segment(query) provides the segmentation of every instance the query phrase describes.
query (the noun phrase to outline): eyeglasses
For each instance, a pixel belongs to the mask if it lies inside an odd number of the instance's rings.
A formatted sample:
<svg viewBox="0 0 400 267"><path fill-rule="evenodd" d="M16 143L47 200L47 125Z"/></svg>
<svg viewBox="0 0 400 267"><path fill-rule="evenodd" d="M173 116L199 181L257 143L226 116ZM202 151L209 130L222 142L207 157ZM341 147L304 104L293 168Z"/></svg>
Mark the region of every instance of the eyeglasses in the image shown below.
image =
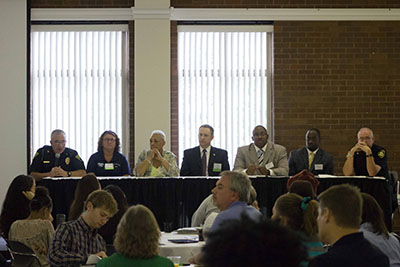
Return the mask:
<svg viewBox="0 0 400 267"><path fill-rule="evenodd" d="M104 139L103 140L103 141L108 142L114 142L117 140L113 138L106 138Z"/></svg>
<svg viewBox="0 0 400 267"><path fill-rule="evenodd" d="M52 142L56 145L62 145L60 144L64 145L66 142L66 140L57 140Z"/></svg>

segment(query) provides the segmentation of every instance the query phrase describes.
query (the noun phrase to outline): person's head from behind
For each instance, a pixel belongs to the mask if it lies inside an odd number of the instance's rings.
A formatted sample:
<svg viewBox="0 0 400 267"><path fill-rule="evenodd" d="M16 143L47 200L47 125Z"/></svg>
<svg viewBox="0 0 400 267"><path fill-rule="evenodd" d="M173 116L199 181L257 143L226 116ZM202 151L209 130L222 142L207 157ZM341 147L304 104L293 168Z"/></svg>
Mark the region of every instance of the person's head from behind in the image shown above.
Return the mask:
<svg viewBox="0 0 400 267"><path fill-rule="evenodd" d="M320 194L318 198L320 205L318 210L319 214L317 219L319 234L321 241L326 243L330 243L334 240L333 235L344 230L348 231L351 230L358 231L361 222L362 208L362 199L360 191L357 187L347 184L343 184L341 185L336 185L329 188Z"/></svg>
<svg viewBox="0 0 400 267"><path fill-rule="evenodd" d="M101 186L96 176L92 174L88 174L84 176L78 181L78 182L74 195L74 199L70 207L69 216L69 220L74 220L78 218L81 214L84 209L84 203L90 193L94 192L93 191L101 189Z"/></svg>
<svg viewBox="0 0 400 267"><path fill-rule="evenodd" d="M310 197L313 199L315 198L315 194L313 186L310 181L304 180L296 180L290 185L289 189L289 193L294 193L299 195L303 197Z"/></svg>
<svg viewBox="0 0 400 267"><path fill-rule="evenodd" d="M129 205L128 204L127 199L125 194L119 186L113 185L109 185L105 187L104 190L112 194L114 198L117 203L118 207L118 213L122 213L123 214L127 209Z"/></svg>
<svg viewBox="0 0 400 267"><path fill-rule="evenodd" d="M306 133L306 137L305 135L306 141L306 146L310 151L314 151L319 148L320 144L320 132L319 130L315 128L310 128Z"/></svg>
<svg viewBox="0 0 400 267"><path fill-rule="evenodd" d="M374 233L385 236L387 239L389 236L389 232L386 226L384 221L384 217L382 209L374 197L366 193L361 193L362 199L363 199L362 218L362 223L367 223L371 224Z"/></svg>
<svg viewBox="0 0 400 267"><path fill-rule="evenodd" d="M118 226L116 236L114 241L114 245L117 251L126 257L131 258L136 258L147 259L158 255L158 250L160 235L160 231L156 220L152 212L146 207L142 205L136 205L129 208L125 213Z"/></svg>
<svg viewBox="0 0 400 267"><path fill-rule="evenodd" d="M106 131L104 131L100 137L98 142L98 146L97 151L100 152L104 149L110 150L114 152L119 152L120 150L120 140L117 134L114 132L110 130Z"/></svg>
<svg viewBox="0 0 400 267"><path fill-rule="evenodd" d="M85 211L83 215L82 215L87 224L93 229L97 229L102 227L118 211L117 204L111 193L103 190L96 190L89 195L85 203Z"/></svg>
<svg viewBox="0 0 400 267"><path fill-rule="evenodd" d="M166 141L166 135L163 131L159 130L155 130L151 133L150 142L150 149L155 149L159 150L160 153L162 153L164 145L165 145Z"/></svg>
<svg viewBox="0 0 400 267"><path fill-rule="evenodd" d="M8 236L8 232L11 225L15 220L24 219L28 216L30 211L29 204L33 198L35 194L36 185L33 177L28 175L19 175L13 179L7 191L6 196L3 202L3 206L0 217L0 228L6 237Z"/></svg>
<svg viewBox="0 0 400 267"><path fill-rule="evenodd" d="M217 230L210 233L206 244L203 248L202 262L205 267L220 267L227 266L231 267L254 266L261 266L286 267L299 266L300 262L307 259L307 250L303 244L303 240L300 235L291 230L265 219L256 222L242 215L242 220L237 220L227 221Z"/></svg>
<svg viewBox="0 0 400 267"><path fill-rule="evenodd" d="M205 148L209 147L214 137L214 131L213 127L207 124L205 124L200 126L199 131L198 137L201 148Z"/></svg>
<svg viewBox="0 0 400 267"><path fill-rule="evenodd" d="M225 171L221 173L221 178L217 181L216 186L212 189L213 199L214 204L222 211L227 209L230 204L237 201L248 203L250 196L250 190L251 182L247 175L243 172L229 171Z"/></svg>
<svg viewBox="0 0 400 267"><path fill-rule="evenodd" d="M254 187L251 185L250 189L250 193L249 198L248 205L250 205L257 209L258 211L259 209L257 198L257 193Z"/></svg>
<svg viewBox="0 0 400 267"><path fill-rule="evenodd" d="M318 233L317 219L318 215L318 202L310 198L312 197L302 197L296 194L292 193L288 193L280 196L276 201L273 208L273 212L272 219L296 231L300 231L306 234L307 237L311 238L315 238Z"/></svg>
<svg viewBox="0 0 400 267"><path fill-rule="evenodd" d="M35 214L35 218L39 218L45 220L53 221L53 218L51 214L53 206L52 201L52 200L49 195L49 192L47 188L42 186L38 186L36 189L35 195L31 202L30 201L30 206L31 214Z"/></svg>
<svg viewBox="0 0 400 267"><path fill-rule="evenodd" d="M60 154L64 152L66 144L66 135L64 131L59 129L57 129L53 131L52 130L50 143L55 154Z"/></svg>

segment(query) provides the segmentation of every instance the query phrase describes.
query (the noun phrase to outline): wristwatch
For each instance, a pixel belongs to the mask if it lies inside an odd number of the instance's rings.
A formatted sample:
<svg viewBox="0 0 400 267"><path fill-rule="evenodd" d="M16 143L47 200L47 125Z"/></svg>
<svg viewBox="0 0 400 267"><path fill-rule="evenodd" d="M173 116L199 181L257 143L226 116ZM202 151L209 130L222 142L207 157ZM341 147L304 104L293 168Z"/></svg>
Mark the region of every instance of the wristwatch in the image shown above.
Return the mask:
<svg viewBox="0 0 400 267"><path fill-rule="evenodd" d="M72 176L72 172L70 171L68 172L67 173L68 177L71 177Z"/></svg>

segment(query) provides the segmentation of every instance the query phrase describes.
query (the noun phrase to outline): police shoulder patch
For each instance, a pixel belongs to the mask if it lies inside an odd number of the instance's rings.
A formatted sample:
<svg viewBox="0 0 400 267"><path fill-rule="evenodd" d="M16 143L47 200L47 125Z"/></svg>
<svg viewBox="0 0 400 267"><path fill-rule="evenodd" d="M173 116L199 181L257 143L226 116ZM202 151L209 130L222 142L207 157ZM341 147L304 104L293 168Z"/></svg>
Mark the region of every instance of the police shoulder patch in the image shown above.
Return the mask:
<svg viewBox="0 0 400 267"><path fill-rule="evenodd" d="M77 160L82 161L78 154L74 157L77 159Z"/></svg>
<svg viewBox="0 0 400 267"><path fill-rule="evenodd" d="M34 156L35 159L39 154L39 152L36 152Z"/></svg>
<svg viewBox="0 0 400 267"><path fill-rule="evenodd" d="M383 149L379 152L378 153L378 157L380 158L384 158L385 156L385 150Z"/></svg>

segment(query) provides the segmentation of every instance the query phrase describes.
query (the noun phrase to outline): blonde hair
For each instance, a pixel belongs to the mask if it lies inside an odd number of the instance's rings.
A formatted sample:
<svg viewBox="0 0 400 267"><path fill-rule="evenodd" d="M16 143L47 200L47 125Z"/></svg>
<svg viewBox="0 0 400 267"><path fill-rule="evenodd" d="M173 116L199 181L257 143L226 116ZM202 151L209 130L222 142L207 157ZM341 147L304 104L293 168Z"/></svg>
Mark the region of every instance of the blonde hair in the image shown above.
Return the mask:
<svg viewBox="0 0 400 267"><path fill-rule="evenodd" d="M158 255L159 238L161 234L158 225L154 216L150 209L142 205L136 205L131 207L126 211L119 224L117 230L116 237L114 241L114 245L117 251L128 258L138 258L147 259Z"/></svg>
<svg viewBox="0 0 400 267"><path fill-rule="evenodd" d="M288 225L291 229L301 231L305 233L308 237L312 238L316 236L318 232L317 220L318 214L318 202L308 197L304 198L296 194L292 193L288 193L279 197L275 203L275 208L280 216L286 217Z"/></svg>

